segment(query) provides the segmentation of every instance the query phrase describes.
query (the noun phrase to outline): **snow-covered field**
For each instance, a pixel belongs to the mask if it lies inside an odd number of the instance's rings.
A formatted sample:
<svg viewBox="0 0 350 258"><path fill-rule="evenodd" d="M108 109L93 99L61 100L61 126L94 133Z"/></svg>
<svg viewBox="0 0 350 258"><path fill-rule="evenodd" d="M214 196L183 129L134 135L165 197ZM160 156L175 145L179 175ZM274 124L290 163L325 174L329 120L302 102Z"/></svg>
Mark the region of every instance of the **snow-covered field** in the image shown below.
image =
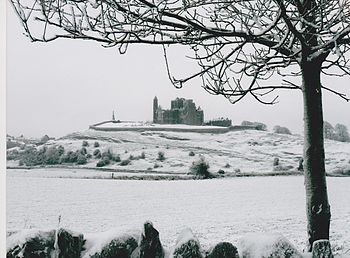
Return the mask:
<svg viewBox="0 0 350 258"><path fill-rule="evenodd" d="M146 181L81 179L25 177L18 173L7 173L7 231L33 227L46 228L56 228L58 220L58 215L62 215L61 226L85 233L105 231L114 228L123 231L134 229L140 229L146 220L151 220L159 231L161 239L166 247L174 245L178 233L185 227L190 227L197 236L204 248L220 241L228 241L235 243L244 234L250 232L280 232L302 251L304 247L306 231L303 178L299 176L279 177L233 178L222 179L187 181ZM331 235L331 243L336 252L350 255L350 178L328 178L329 197L332 210Z"/></svg>

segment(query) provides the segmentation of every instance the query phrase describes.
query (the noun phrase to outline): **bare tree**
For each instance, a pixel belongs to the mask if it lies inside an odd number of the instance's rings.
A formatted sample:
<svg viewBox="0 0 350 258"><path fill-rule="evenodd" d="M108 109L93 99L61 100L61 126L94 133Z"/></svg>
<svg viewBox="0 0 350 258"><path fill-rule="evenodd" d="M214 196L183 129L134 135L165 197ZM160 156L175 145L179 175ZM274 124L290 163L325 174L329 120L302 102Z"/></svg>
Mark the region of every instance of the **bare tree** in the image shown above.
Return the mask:
<svg viewBox="0 0 350 258"><path fill-rule="evenodd" d="M120 52L124 54L129 43L162 45L170 79L177 88L197 77L201 79L203 88L212 94L222 95L234 103L249 95L261 103L272 104L277 102L277 96L268 97L278 89L302 90L304 102L304 163L309 242L311 251L312 244L316 239L329 239L330 209L327 194L324 160L323 117L321 91L327 90L348 101L345 95L321 84L321 75L338 76L350 74L349 59L345 56L350 47L350 4L349 0L205 0L11 0L15 10L22 23L27 36L33 41L47 42L60 38L91 40L99 42L108 47L118 47ZM186 78L174 78L170 70L167 49L174 44L188 45L193 52L192 58L199 66L199 71ZM269 79L274 76L280 78L281 82L275 85L269 83ZM42 25L41 29L33 25L34 21Z"/></svg>

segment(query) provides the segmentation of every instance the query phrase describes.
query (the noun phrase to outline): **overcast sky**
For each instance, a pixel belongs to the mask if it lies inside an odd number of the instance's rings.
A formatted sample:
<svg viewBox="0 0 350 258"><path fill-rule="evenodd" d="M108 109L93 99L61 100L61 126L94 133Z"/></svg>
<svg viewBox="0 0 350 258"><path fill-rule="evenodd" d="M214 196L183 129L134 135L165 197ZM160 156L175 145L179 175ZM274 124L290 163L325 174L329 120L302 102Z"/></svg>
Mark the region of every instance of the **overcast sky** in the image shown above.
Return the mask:
<svg viewBox="0 0 350 258"><path fill-rule="evenodd" d="M220 117L232 118L233 124L239 124L243 120L266 122L270 130L275 125L287 126L294 133L301 133L303 127L302 94L297 91L285 91L279 93L279 103L272 106L263 105L248 97L238 104L232 105L223 97L210 95L200 87L200 81L194 81L179 90L174 88L168 80L161 48L157 47L134 45L129 47L127 54L120 55L117 48L105 48L95 42L67 40L61 40L49 43L32 43L24 36L18 19L9 5L7 24L7 133L16 136L40 137L45 134L57 137L76 131L87 129L89 125L112 118L112 110L116 110L116 118L123 120L148 121L152 120L152 100L156 95L162 108L169 108L171 100L177 97L191 98L204 110L205 120ZM324 92L324 118L333 124L340 123L345 124L350 130L350 104L335 96ZM176 57L171 59L171 65L178 75L185 75L196 70L196 66L182 58L185 54L184 49L176 49L173 53ZM350 96L350 77L344 78L323 78L323 83Z"/></svg>

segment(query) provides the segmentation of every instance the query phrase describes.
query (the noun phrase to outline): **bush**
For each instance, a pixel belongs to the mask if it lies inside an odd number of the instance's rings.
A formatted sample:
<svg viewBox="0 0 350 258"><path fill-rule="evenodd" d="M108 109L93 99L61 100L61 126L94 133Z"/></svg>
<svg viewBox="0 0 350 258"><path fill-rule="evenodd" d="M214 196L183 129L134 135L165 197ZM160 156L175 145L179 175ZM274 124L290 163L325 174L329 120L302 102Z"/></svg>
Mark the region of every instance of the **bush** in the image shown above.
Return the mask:
<svg viewBox="0 0 350 258"><path fill-rule="evenodd" d="M48 135L44 135L40 140L40 144L43 144L50 140L50 137Z"/></svg>
<svg viewBox="0 0 350 258"><path fill-rule="evenodd" d="M145 159L146 157L145 152L142 152L140 156L140 159Z"/></svg>
<svg viewBox="0 0 350 258"><path fill-rule="evenodd" d="M91 154L87 154L86 157L88 159L92 158L92 155Z"/></svg>
<svg viewBox="0 0 350 258"><path fill-rule="evenodd" d="M205 159L202 155L199 160L193 162L190 168L190 172L195 175L201 178L210 178L211 176L211 175L208 170L209 168L209 163L205 161Z"/></svg>
<svg viewBox="0 0 350 258"><path fill-rule="evenodd" d="M232 166L228 163L226 163L224 167L225 168L230 168Z"/></svg>
<svg viewBox="0 0 350 258"><path fill-rule="evenodd" d="M58 152L60 156L64 154L65 151L63 146L59 145L57 148Z"/></svg>
<svg viewBox="0 0 350 258"><path fill-rule="evenodd" d="M157 160L160 161L164 161L165 160L165 156L164 152L160 151L159 150Z"/></svg>
<svg viewBox="0 0 350 258"><path fill-rule="evenodd" d="M192 151L190 151L189 154L189 156L195 156L195 153Z"/></svg>
<svg viewBox="0 0 350 258"><path fill-rule="evenodd" d="M27 166L31 166L42 165L44 161L44 153L42 152L37 151L35 148L29 148L23 151L22 156L20 162L22 162Z"/></svg>
<svg viewBox="0 0 350 258"><path fill-rule="evenodd" d="M136 158L134 156L130 154L128 159L130 160L134 160Z"/></svg>
<svg viewBox="0 0 350 258"><path fill-rule="evenodd" d="M10 153L10 156L8 153L7 159L15 159L19 158L20 160L20 164L28 166L47 165L52 165L59 164L62 162L63 158L64 148L61 146L52 146L48 148L45 145L44 147L38 150L36 148L32 147L27 148L21 153L16 152L14 151ZM15 154L17 153L18 155Z"/></svg>
<svg viewBox="0 0 350 258"><path fill-rule="evenodd" d="M78 151L74 152L73 151L69 151L63 156L62 157L61 162L64 163L73 163L77 162L79 152Z"/></svg>
<svg viewBox="0 0 350 258"><path fill-rule="evenodd" d="M113 156L113 160L116 162L120 162L121 160L120 155L118 154Z"/></svg>
<svg viewBox="0 0 350 258"><path fill-rule="evenodd" d="M108 158L109 160L113 160L113 154L111 150L109 148L108 150L103 152L102 154L102 158Z"/></svg>
<svg viewBox="0 0 350 258"><path fill-rule="evenodd" d="M122 160L120 163L121 166L126 166L130 164L131 162L131 160L129 159L124 159L126 160Z"/></svg>
<svg viewBox="0 0 350 258"><path fill-rule="evenodd" d="M44 164L52 165L59 164L61 160L60 157L61 156L59 151L58 148L54 147L51 147L47 149L44 154Z"/></svg>
<svg viewBox="0 0 350 258"><path fill-rule="evenodd" d="M87 149L84 147L83 146L80 150L80 154L85 155L87 154Z"/></svg>
<svg viewBox="0 0 350 258"><path fill-rule="evenodd" d="M88 141L84 140L82 143L83 148L84 147L88 147L89 145Z"/></svg>
<svg viewBox="0 0 350 258"><path fill-rule="evenodd" d="M106 156L105 156L101 158L102 159L98 161L96 165L98 167L102 167L110 164L110 161L108 157Z"/></svg>
<svg viewBox="0 0 350 258"><path fill-rule="evenodd" d="M77 158L77 162L76 163L80 165L86 164L87 163L87 159L84 154L79 153Z"/></svg>
<svg viewBox="0 0 350 258"><path fill-rule="evenodd" d="M119 155L117 154L116 156L109 148L107 151L103 152L101 156L103 157L101 158L108 159L110 161L120 162L120 160L121 160Z"/></svg>
<svg viewBox="0 0 350 258"><path fill-rule="evenodd" d="M274 125L273 131L274 133L281 134L286 134L291 135L291 134L290 130L286 127L282 127L278 125L276 125L275 127Z"/></svg>
<svg viewBox="0 0 350 258"><path fill-rule="evenodd" d="M221 169L219 169L218 174L222 175L225 174L225 171Z"/></svg>
<svg viewBox="0 0 350 258"><path fill-rule="evenodd" d="M104 161L103 160L99 160L96 165L96 167L102 167L106 165Z"/></svg>
<svg viewBox="0 0 350 258"><path fill-rule="evenodd" d="M102 157L101 152L99 149L95 149L93 152L93 156L96 158L101 158Z"/></svg>
<svg viewBox="0 0 350 258"><path fill-rule="evenodd" d="M20 156L19 152L17 150L13 150L11 151L7 151L7 152L6 156L7 160L15 160L19 158Z"/></svg>
<svg viewBox="0 0 350 258"><path fill-rule="evenodd" d="M95 141L94 144L95 149L96 148L100 146L99 142Z"/></svg>
<svg viewBox="0 0 350 258"><path fill-rule="evenodd" d="M248 121L244 121L240 124L243 126L251 126L256 128L254 129L265 131L267 130L267 128L266 124L259 122L252 122Z"/></svg>

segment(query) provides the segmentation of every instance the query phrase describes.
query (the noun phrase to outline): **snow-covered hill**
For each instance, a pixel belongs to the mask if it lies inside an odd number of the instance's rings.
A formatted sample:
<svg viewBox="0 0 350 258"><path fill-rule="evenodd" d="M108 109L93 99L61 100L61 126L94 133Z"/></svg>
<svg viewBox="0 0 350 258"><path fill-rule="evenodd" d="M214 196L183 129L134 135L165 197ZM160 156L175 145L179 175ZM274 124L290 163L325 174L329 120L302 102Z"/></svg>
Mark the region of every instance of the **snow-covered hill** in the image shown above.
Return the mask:
<svg viewBox="0 0 350 258"><path fill-rule="evenodd" d="M219 134L186 132L156 131L127 131L107 132L91 130L73 133L59 139L49 141L43 146L63 146L66 152L80 150L84 141L88 141L87 151L92 157L87 160L87 164L78 167L96 168L98 159L94 158L93 152L98 149L102 152L109 150L114 154L120 156L121 160L130 160L129 164L122 166L120 162L112 162L103 168L127 171L157 173L173 173L179 175L186 175L189 171L191 164L202 156L210 165L210 172L215 174L220 171L220 175L236 175L280 173L298 173L297 167L302 156L303 146L303 138L299 135L291 135L277 134L265 131L250 130L234 131ZM326 156L326 170L328 174L337 175L350 175L350 143L345 143L325 140ZM12 160L7 162L9 167L18 166L18 160ZM164 153L164 161L159 160L159 152ZM272 165L278 157L278 166ZM98 141L98 147L93 146Z"/></svg>

